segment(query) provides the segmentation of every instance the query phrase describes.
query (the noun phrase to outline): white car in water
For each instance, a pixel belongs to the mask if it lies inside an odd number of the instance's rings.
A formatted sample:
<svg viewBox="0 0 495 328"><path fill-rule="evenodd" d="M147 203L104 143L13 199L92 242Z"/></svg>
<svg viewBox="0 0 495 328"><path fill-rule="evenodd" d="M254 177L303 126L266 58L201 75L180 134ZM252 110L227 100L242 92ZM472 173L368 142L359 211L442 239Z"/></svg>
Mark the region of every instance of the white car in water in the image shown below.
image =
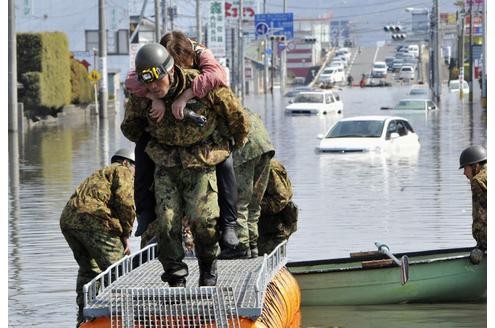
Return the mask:
<svg viewBox="0 0 495 328"><path fill-rule="evenodd" d="M324 136L320 135L321 139L320 144L317 148L318 152L333 153L354 153L377 152L399 152L419 149L420 144L418 136L407 119L396 116L360 116L356 117L344 118L335 123Z"/></svg>
<svg viewBox="0 0 495 328"><path fill-rule="evenodd" d="M460 84L461 84L459 79L455 80L450 80L448 84L449 92L454 93L459 93L460 91ZM464 79L462 82L462 90L463 94L469 94L470 90L469 85Z"/></svg>
<svg viewBox="0 0 495 328"><path fill-rule="evenodd" d="M387 75L387 64L384 62L378 61L380 62L374 62L371 72L371 77L374 78L385 78Z"/></svg>
<svg viewBox="0 0 495 328"><path fill-rule="evenodd" d="M415 79L415 70L413 66L408 65L404 65L400 68L399 73L399 79L404 80L411 80Z"/></svg>
<svg viewBox="0 0 495 328"><path fill-rule="evenodd" d="M340 97L340 95L330 90L323 90L321 91L308 91L299 93L290 103L286 108L286 114L341 114L343 111L343 103Z"/></svg>
<svg viewBox="0 0 495 328"><path fill-rule="evenodd" d="M419 98L414 98L402 99L393 107L381 107L380 110L390 110L397 114L402 115L408 113L421 113L435 111L439 108L432 100L425 98L421 98L417 97Z"/></svg>
<svg viewBox="0 0 495 328"><path fill-rule="evenodd" d="M319 77L319 81L322 82L328 82L332 83L343 82L345 81L345 77L343 68L335 67L326 67L321 73Z"/></svg>

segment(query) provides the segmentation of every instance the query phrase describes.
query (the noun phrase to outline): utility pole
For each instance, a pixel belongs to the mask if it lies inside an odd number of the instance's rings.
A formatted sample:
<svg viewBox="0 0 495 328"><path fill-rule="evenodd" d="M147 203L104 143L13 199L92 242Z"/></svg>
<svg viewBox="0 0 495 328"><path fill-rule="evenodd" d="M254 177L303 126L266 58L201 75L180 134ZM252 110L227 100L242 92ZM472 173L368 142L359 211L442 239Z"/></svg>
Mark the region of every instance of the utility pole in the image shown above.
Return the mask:
<svg viewBox="0 0 495 328"><path fill-rule="evenodd" d="M483 60L482 77L481 104L483 108L487 108L487 52L487 21L486 6L487 0L483 1L483 14L482 12L483 20Z"/></svg>
<svg viewBox="0 0 495 328"><path fill-rule="evenodd" d="M197 34L197 41L198 43L202 43L202 31L201 12L201 4L200 0L196 0L196 16Z"/></svg>
<svg viewBox="0 0 495 328"><path fill-rule="evenodd" d="M275 63L275 38L272 33L270 37L271 41L271 77L270 90L272 95L273 95L274 83Z"/></svg>
<svg viewBox="0 0 495 328"><path fill-rule="evenodd" d="M162 35L160 25L160 20L161 22L160 15L159 0L154 0L155 21L155 40L158 44L160 42L161 36Z"/></svg>
<svg viewBox="0 0 495 328"><path fill-rule="evenodd" d="M238 89L242 105L244 101L245 85L244 87L245 82L244 55L244 46L243 23L243 1L239 0L239 9L238 30L239 34L238 55L239 60L238 65L239 77L238 81L240 85Z"/></svg>
<svg viewBox="0 0 495 328"><path fill-rule="evenodd" d="M473 0L471 0L469 3L470 30L469 33L469 78L470 82L469 99L470 102L473 102L473 98L474 78L474 71L473 66L474 62L473 57L473 10L472 6ZM460 88L464 87L463 86L463 81L460 81Z"/></svg>
<svg viewBox="0 0 495 328"><path fill-rule="evenodd" d="M440 91L441 93L440 86L441 81L440 78L440 71L439 67L440 63L439 56L440 58L440 51L439 28L440 19L439 10L439 0L434 0L434 14L433 18L434 22L434 56L433 60L434 62L433 66L434 74L434 99L437 103L440 102Z"/></svg>
<svg viewBox="0 0 495 328"><path fill-rule="evenodd" d="M238 42L236 35L237 29L232 21L229 26L230 30L231 46L230 52L231 52L230 70L231 74L231 87L234 93L238 94L238 82L239 78L238 65L238 57L237 53L239 49L237 42Z"/></svg>
<svg viewBox="0 0 495 328"><path fill-rule="evenodd" d="M169 8L168 6L168 11L170 20L171 30L174 30L174 18L177 12L177 8L176 6L172 6L172 3Z"/></svg>
<svg viewBox="0 0 495 328"><path fill-rule="evenodd" d="M99 113L101 118L107 117L108 110L107 106L108 96L108 85L107 62L107 38L106 31L105 8L105 0L99 0L99 62L99 66L101 70L101 75L99 93Z"/></svg>
<svg viewBox="0 0 495 328"><path fill-rule="evenodd" d="M263 74L264 86L264 90L265 96L268 92L268 83L269 83L268 79L269 73L268 69L269 69L268 65L269 65L267 50L268 50L268 39L267 34L264 35L263 46L263 59L264 69ZM263 14L266 14L266 0L263 0Z"/></svg>
<svg viewBox="0 0 495 328"><path fill-rule="evenodd" d="M465 42L464 43L465 36L465 13L466 12L462 13L461 22L461 30L460 47L458 63L459 69L459 75L458 79L461 81L465 80L464 79L464 70ZM461 86L460 89L459 94L460 98L463 98L463 89ZM462 83L464 82L459 82Z"/></svg>
<svg viewBox="0 0 495 328"><path fill-rule="evenodd" d="M165 34L167 31L167 27L166 23L167 19L166 20L167 15L166 2L166 0L161 0L161 11L162 25L163 33Z"/></svg>
<svg viewBox="0 0 495 328"><path fill-rule="evenodd" d="M9 104L8 123L8 130L14 132L18 130L18 109L17 86L17 72L16 49L16 40L15 17L15 0L9 0L8 3L9 7L8 12L8 40L9 46L8 57L8 64L9 96L8 100Z"/></svg>
<svg viewBox="0 0 495 328"><path fill-rule="evenodd" d="M281 70L280 75L281 81L280 85L282 93L285 90L287 73L287 47L286 49L287 44L286 40L284 37L282 42L284 47L281 51L280 56L281 65L280 66ZM284 0L283 5L283 13L286 13L287 5L287 0Z"/></svg>

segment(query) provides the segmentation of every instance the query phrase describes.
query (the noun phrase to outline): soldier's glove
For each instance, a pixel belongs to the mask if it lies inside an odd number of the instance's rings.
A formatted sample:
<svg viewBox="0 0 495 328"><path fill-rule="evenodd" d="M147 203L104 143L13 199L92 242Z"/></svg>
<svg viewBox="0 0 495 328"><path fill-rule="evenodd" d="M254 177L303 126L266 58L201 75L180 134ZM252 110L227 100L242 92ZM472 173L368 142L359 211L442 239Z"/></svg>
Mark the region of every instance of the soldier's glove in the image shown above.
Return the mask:
<svg viewBox="0 0 495 328"><path fill-rule="evenodd" d="M483 258L484 252L480 249L476 247L470 253L470 262L475 265L479 264Z"/></svg>
<svg viewBox="0 0 495 328"><path fill-rule="evenodd" d="M196 114L195 112L187 108L184 108L184 117L194 122L197 126L202 127L206 124L207 120L203 115Z"/></svg>

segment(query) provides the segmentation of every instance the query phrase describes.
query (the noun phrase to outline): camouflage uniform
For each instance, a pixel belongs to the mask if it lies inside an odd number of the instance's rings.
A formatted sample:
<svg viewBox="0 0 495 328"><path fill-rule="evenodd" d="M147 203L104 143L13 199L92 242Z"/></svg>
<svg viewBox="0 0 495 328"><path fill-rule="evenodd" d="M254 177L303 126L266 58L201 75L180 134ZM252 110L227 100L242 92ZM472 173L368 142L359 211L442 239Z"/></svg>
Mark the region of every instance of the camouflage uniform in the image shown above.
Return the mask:
<svg viewBox="0 0 495 328"><path fill-rule="evenodd" d="M97 171L83 181L77 188L70 198L63 210L60 219L60 225L62 232L70 247L79 266L76 288L77 296L76 301L79 307L78 322L82 322L82 313L84 302L82 290L83 286L104 270L124 256L124 247L121 239L130 237L135 217L133 193L133 183L134 177L132 171L125 165L118 163L114 163Z"/></svg>
<svg viewBox="0 0 495 328"><path fill-rule="evenodd" d="M270 175L268 185L262 200L261 215L258 224L259 234L258 246L260 254L269 253L281 242L288 239L292 233L297 230L298 207L291 200L293 195L291 183L284 166L273 158L270 162Z"/></svg>
<svg viewBox="0 0 495 328"><path fill-rule="evenodd" d="M239 244L238 249L243 250L251 249L257 252L258 230L258 221L261 209L261 201L268 183L269 174L270 160L274 155L275 151L263 122L260 117L256 114L249 112L251 124L251 129L248 136L248 141L244 147L238 150L233 153L234 165L237 183L238 191L237 232L239 240Z"/></svg>
<svg viewBox="0 0 495 328"><path fill-rule="evenodd" d="M158 224L158 220L154 220L149 224L147 228L141 236L141 238L140 247L143 248L151 242L154 237L158 234L159 225Z"/></svg>
<svg viewBox="0 0 495 328"><path fill-rule="evenodd" d="M169 93L164 97L165 113L162 121L156 122L147 116L151 101L142 98L138 99L131 97L126 107L126 114L121 128L125 135L134 138L139 137L143 127L143 118L146 118L146 129L152 137L146 148L146 152L155 163L155 183L156 213L159 220L159 259L163 266L167 276L183 269L187 270L186 264L182 261L184 257L184 250L182 246L182 218L185 214L190 220L196 248L196 254L200 263L210 262L216 259L218 251L218 233L216 227L219 214L215 165L225 160L230 155L232 143L236 147L242 147L246 141L249 128L249 119L238 100L228 88L218 88L208 93L205 98L188 102L187 107L197 113L206 117L207 122L202 128L187 120L177 121L172 114L171 105L185 89L189 88L193 79L200 73L195 70L184 70L176 66Z"/></svg>
<svg viewBox="0 0 495 328"><path fill-rule="evenodd" d="M479 173L475 175L471 181L472 199L472 215L473 219L472 228L472 233L474 238L477 242L477 247L483 250L487 250L487 165L484 163Z"/></svg>

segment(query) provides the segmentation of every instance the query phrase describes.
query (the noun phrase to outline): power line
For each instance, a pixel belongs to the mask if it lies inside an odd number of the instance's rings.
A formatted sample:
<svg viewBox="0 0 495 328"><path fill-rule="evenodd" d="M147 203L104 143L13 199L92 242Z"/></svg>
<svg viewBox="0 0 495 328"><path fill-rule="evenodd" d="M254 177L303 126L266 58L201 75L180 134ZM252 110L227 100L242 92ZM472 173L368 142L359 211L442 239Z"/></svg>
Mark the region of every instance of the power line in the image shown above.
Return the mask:
<svg viewBox="0 0 495 328"><path fill-rule="evenodd" d="M327 6L321 7L307 6L309 5L303 6L290 6L291 9L312 10L316 10L329 9L327 10L340 9L360 8L367 7L375 7L379 5L388 5L390 4L390 0L386 1L384 1L373 3L359 4L344 6ZM284 6L280 5L276 5L273 4L268 6L276 8L281 8ZM409 5L403 5L407 7ZM425 3L427 3L426 0Z"/></svg>

